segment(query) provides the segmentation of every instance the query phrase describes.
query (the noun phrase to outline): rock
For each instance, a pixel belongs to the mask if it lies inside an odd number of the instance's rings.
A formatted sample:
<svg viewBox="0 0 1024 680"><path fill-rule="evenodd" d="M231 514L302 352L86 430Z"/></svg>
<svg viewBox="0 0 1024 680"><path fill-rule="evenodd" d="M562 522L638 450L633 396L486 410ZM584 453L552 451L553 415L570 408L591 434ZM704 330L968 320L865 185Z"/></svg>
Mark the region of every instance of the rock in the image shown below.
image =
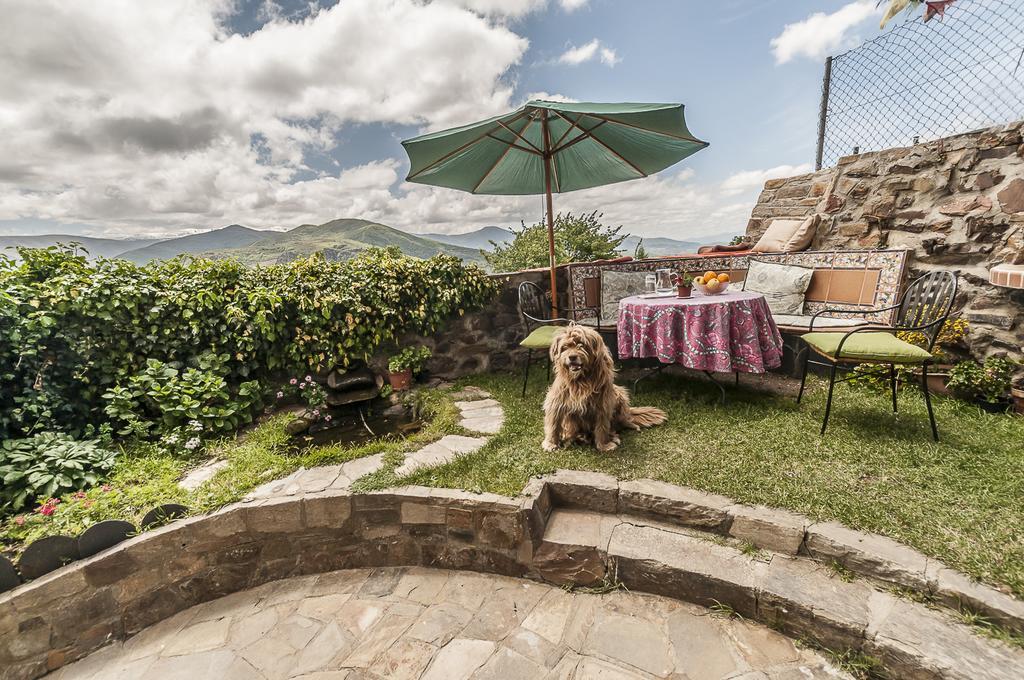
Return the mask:
<svg viewBox="0 0 1024 680"><path fill-rule="evenodd" d="M383 384L383 379L368 368L362 368L353 370L335 370L330 373L327 380L327 387L332 390L339 391L346 391L359 388L359 389L376 385L379 387Z"/></svg>
<svg viewBox="0 0 1024 680"><path fill-rule="evenodd" d="M797 554L803 542L806 527L809 523L806 517L782 510L758 506L732 505L726 511L733 517L729 530L729 535L738 539L747 541L760 548L793 555Z"/></svg>
<svg viewBox="0 0 1024 680"><path fill-rule="evenodd" d="M846 199L834 193L828 196L824 210L827 213L833 214L840 211L846 205Z"/></svg>
<svg viewBox="0 0 1024 680"><path fill-rule="evenodd" d="M1009 183L1005 188L998 192L997 197L1003 211L1009 213L1017 213L1024 212L1024 179L1016 178Z"/></svg>
<svg viewBox="0 0 1024 680"><path fill-rule="evenodd" d="M376 385L370 386L343 392L338 392L328 391L326 399L327 403L332 406L340 406L369 400L378 396L380 392L380 388Z"/></svg>
<svg viewBox="0 0 1024 680"><path fill-rule="evenodd" d="M212 459L190 471L183 479L179 481L179 486L188 490L194 490L214 477L218 471L228 466L228 461ZM298 434L289 431L287 425L285 430L292 434ZM298 432L308 429L309 425L302 430Z"/></svg>
<svg viewBox="0 0 1024 680"><path fill-rule="evenodd" d="M289 434L293 436L306 432L316 420L311 416L302 415L296 418L285 425L285 431Z"/></svg>
<svg viewBox="0 0 1024 680"><path fill-rule="evenodd" d="M619 483L612 475L602 473L568 470L558 470L553 474L542 478L548 485L554 501L559 505L572 508L581 508L612 513L617 512Z"/></svg>
<svg viewBox="0 0 1024 680"><path fill-rule="evenodd" d="M980 200L981 197L975 195L957 199L943 205L938 208L939 213L950 216L963 216L983 205Z"/></svg>
<svg viewBox="0 0 1024 680"><path fill-rule="evenodd" d="M811 556L827 563L833 561L865 576L923 591L928 589L928 580L926 575L927 559L924 555L885 536L864 533L850 529L839 523L829 522L811 525L807 530L806 545Z"/></svg>
<svg viewBox="0 0 1024 680"><path fill-rule="evenodd" d="M604 558L598 549L592 546L566 545L558 543L549 543L545 542L535 551L533 560L535 573L544 581L558 585L568 585L591 586L600 582L607 576Z"/></svg>
<svg viewBox="0 0 1024 680"><path fill-rule="evenodd" d="M634 480L619 483L619 512L666 519L683 526L723 533L728 531L731 520L729 508L734 507L731 499L654 480Z"/></svg>
<svg viewBox="0 0 1024 680"><path fill-rule="evenodd" d="M972 324L979 324L998 327L1003 330L1009 330L1014 327L1015 317L1012 313L989 313L972 311L968 311L963 314L965 319Z"/></svg>

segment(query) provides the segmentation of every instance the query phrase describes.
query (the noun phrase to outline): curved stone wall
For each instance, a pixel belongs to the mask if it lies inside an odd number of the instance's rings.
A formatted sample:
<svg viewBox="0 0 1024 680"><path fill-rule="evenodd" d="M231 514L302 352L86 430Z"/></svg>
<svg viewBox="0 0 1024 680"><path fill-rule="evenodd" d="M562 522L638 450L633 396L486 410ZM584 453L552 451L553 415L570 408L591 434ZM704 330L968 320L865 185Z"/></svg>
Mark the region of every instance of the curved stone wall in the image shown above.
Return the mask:
<svg viewBox="0 0 1024 680"><path fill-rule="evenodd" d="M111 640L124 638L191 606L280 578L359 567L416 565L559 580L574 567L595 566L577 573L704 605L718 602L791 635L835 649L858 649L879 657L898 677L957 678L1007 678L1024 676L1024 653L977 636L947 616L859 581L850 583L836 578L811 558L786 554L796 545L795 534L775 531L775 519L764 509L745 510L727 499L654 482L623 482L591 473L560 473L531 483L522 499L414 486L363 495L331 491L229 506L216 513L177 521L57 570L0 596L0 666L2 678L34 678L83 656ZM780 552L756 559L728 540L711 541L696 535L709 530L723 536L742 535ZM812 528L802 529L800 546L806 546Z"/></svg>

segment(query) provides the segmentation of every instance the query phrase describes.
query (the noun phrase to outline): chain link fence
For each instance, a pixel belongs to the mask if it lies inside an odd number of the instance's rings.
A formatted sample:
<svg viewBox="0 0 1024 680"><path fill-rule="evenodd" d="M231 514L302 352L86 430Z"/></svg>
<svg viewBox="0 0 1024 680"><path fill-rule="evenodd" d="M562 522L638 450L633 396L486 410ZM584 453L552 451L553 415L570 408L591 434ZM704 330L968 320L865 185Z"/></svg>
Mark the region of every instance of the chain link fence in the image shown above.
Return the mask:
<svg viewBox="0 0 1024 680"><path fill-rule="evenodd" d="M816 167L830 166L845 155L908 145L1024 118L1024 4L1019 0L958 0L946 10L945 17L936 17L925 24L918 9L911 18L869 42L826 61L819 126Z"/></svg>

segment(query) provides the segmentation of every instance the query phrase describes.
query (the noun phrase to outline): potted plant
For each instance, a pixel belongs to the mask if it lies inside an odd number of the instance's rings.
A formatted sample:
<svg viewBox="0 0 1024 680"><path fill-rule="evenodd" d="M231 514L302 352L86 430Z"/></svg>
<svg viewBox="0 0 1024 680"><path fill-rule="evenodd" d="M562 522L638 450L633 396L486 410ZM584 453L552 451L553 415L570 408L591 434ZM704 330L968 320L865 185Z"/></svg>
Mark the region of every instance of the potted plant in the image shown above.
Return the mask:
<svg viewBox="0 0 1024 680"><path fill-rule="evenodd" d="M401 391L409 388L413 377L421 372L426 362L433 355L428 347L407 347L389 359L388 366L390 384L395 391Z"/></svg>
<svg viewBox="0 0 1024 680"><path fill-rule="evenodd" d="M961 343L968 333L969 323L964 319L958 317L947 319L940 330L931 352L937 361L929 368L928 377L928 388L934 394L946 395L950 394L948 383L953 365L948 349ZM900 332L896 334L903 340L922 347L926 346L927 338L922 332ZM920 375L919 371L915 371L915 375Z"/></svg>
<svg viewBox="0 0 1024 680"><path fill-rule="evenodd" d="M1019 415L1024 415L1024 377L1018 378L1011 383L1011 397L1015 413Z"/></svg>
<svg viewBox="0 0 1024 680"><path fill-rule="evenodd" d="M694 277L684 271L673 275L673 280L677 288L677 293L679 298L689 298L692 294L692 288Z"/></svg>
<svg viewBox="0 0 1024 680"><path fill-rule="evenodd" d="M1020 364L1016 361L1001 357L988 357L982 365L970 360L959 363L952 368L948 385L951 392L958 397L976 404L986 411L994 413L1005 412L1011 403L1008 394L1013 373Z"/></svg>

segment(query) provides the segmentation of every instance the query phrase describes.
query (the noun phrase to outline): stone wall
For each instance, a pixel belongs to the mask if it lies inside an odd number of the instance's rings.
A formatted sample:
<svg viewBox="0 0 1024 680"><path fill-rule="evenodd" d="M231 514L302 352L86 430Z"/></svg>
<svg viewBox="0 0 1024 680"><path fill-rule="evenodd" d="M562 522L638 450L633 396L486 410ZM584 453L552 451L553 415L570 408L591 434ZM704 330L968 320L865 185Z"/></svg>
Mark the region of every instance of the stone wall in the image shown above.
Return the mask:
<svg viewBox="0 0 1024 680"><path fill-rule="evenodd" d="M1021 136L1023 121L906 147L841 158L835 167L800 176L767 181L747 226L746 234L756 241L774 218L801 217L818 211L824 217L811 249L884 248L911 248L911 277L936 269L952 269L959 274L958 308L971 325L969 344L971 353L980 358L992 353L1019 354L1024 341L1024 292L990 286L987 269L996 264L1024 257L1024 146Z"/></svg>
<svg viewBox="0 0 1024 680"><path fill-rule="evenodd" d="M430 337L409 337L405 343L427 345L434 354L427 366L432 375L450 378L490 371L510 371L522 366L526 354L517 346L524 336L524 328L517 310L518 286L525 281L536 283L545 291L550 288L549 269L494 275L502 286L498 297L486 308L452 320L442 331ZM565 267L560 267L557 274L562 310L568 282Z"/></svg>

